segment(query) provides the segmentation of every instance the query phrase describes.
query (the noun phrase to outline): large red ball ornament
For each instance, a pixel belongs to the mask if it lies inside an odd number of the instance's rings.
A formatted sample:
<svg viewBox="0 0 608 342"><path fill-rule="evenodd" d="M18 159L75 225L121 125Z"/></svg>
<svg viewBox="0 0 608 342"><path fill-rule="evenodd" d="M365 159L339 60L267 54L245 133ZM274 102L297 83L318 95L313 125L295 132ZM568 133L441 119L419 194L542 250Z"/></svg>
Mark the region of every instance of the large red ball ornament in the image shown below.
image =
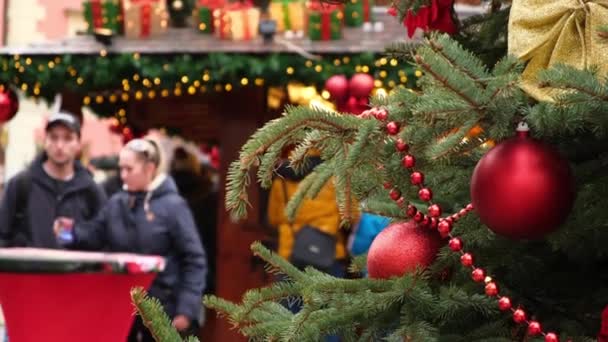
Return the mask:
<svg viewBox="0 0 608 342"><path fill-rule="evenodd" d="M368 74L362 73L355 73L351 78L349 83L349 87L350 95L359 98L368 98L371 92L374 88L374 81L373 77Z"/></svg>
<svg viewBox="0 0 608 342"><path fill-rule="evenodd" d="M555 149L528 136L528 127L524 124L518 128L518 135L497 145L480 160L473 173L470 188L473 205L482 222L497 234L514 239L538 239L556 230L567 217L572 207L575 196L574 180L568 162L560 156Z"/></svg>
<svg viewBox="0 0 608 342"><path fill-rule="evenodd" d="M436 233L427 229L421 227L413 221L408 221L393 224L384 229L374 240L371 245L368 254L367 265L368 273L371 278L378 278L387 279L391 277L398 277L410 272L415 271L417 267L423 268L429 266L435 259L442 242Z"/></svg>
<svg viewBox="0 0 608 342"><path fill-rule="evenodd" d="M345 75L335 75L327 79L325 83L325 88L329 93L332 100L340 102L345 100L348 95L349 82Z"/></svg>
<svg viewBox="0 0 608 342"><path fill-rule="evenodd" d="M2 85L0 88L0 124L8 121L12 119L18 111L19 105L18 97L15 92L11 89L7 87Z"/></svg>

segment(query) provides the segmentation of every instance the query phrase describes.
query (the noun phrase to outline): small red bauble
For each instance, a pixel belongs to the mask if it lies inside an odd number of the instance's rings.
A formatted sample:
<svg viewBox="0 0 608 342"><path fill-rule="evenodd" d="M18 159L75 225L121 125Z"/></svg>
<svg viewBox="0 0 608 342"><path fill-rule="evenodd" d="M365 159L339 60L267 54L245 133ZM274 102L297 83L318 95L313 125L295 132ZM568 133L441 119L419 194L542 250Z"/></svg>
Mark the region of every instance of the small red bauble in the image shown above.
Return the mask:
<svg viewBox="0 0 608 342"><path fill-rule="evenodd" d="M407 273L415 271L419 267L427 267L435 260L438 251L442 243L435 233L420 227L413 221L407 221L390 225L379 233L372 243L368 252L367 269L371 278L381 278L386 279L395 276L401 276Z"/></svg>
<svg viewBox="0 0 608 342"><path fill-rule="evenodd" d="M501 297L498 304L501 311L506 311L512 308L511 300L508 297Z"/></svg>
<svg viewBox="0 0 608 342"><path fill-rule="evenodd" d="M382 108L378 108L374 113L374 116L377 120L381 121L385 121L388 117L388 113L386 109Z"/></svg>
<svg viewBox="0 0 608 342"><path fill-rule="evenodd" d="M374 88L374 81L373 77L368 74L364 73L355 73L351 78L348 85L349 94L357 98L368 98L371 92Z"/></svg>
<svg viewBox="0 0 608 342"><path fill-rule="evenodd" d="M0 88L0 124L10 121L17 113L19 108L19 101L17 96L15 92L10 88L6 86L2 85Z"/></svg>
<svg viewBox="0 0 608 342"><path fill-rule="evenodd" d="M392 135L396 135L399 131L399 126L396 122L392 121L388 123L387 122L386 127L388 134Z"/></svg>
<svg viewBox="0 0 608 342"><path fill-rule="evenodd" d="M427 202L431 200L432 198L432 192L430 189L426 188L423 188L419 190L419 196L420 200Z"/></svg>
<svg viewBox="0 0 608 342"><path fill-rule="evenodd" d="M461 217L465 217L463 216L467 215L468 211L465 209L461 209L458 214L460 218Z"/></svg>
<svg viewBox="0 0 608 342"><path fill-rule="evenodd" d="M406 213L408 217L414 217L415 215L418 211L416 207L410 204L411 205L408 205Z"/></svg>
<svg viewBox="0 0 608 342"><path fill-rule="evenodd" d="M491 297L496 296L498 293L498 288L496 284L497 283L492 282L488 282L485 287L485 294Z"/></svg>
<svg viewBox="0 0 608 342"><path fill-rule="evenodd" d="M391 16L395 17L399 14L398 13L397 9L393 6L392 6L388 8L387 13L388 14Z"/></svg>
<svg viewBox="0 0 608 342"><path fill-rule="evenodd" d="M522 323L526 320L526 316L525 312L521 309L518 309L513 312L513 320L517 323Z"/></svg>
<svg viewBox="0 0 608 342"><path fill-rule="evenodd" d="M440 206L436 204L432 204L428 209L428 214L432 217L436 218L441 216L442 211Z"/></svg>
<svg viewBox="0 0 608 342"><path fill-rule="evenodd" d="M545 336L545 342L559 342L558 337L556 334L551 332L552 333L547 333Z"/></svg>
<svg viewBox="0 0 608 342"><path fill-rule="evenodd" d="M347 78L343 75L334 75L327 79L325 83L325 88L329 93L332 100L340 102L345 100L348 95L348 91L349 83Z"/></svg>
<svg viewBox="0 0 608 342"><path fill-rule="evenodd" d="M420 172L416 171L411 174L410 179L412 185L419 185L423 183L424 181L424 174Z"/></svg>
<svg viewBox="0 0 608 342"><path fill-rule="evenodd" d="M383 185L384 188L388 190L388 189L392 188L392 184L389 182L384 182Z"/></svg>
<svg viewBox="0 0 608 342"><path fill-rule="evenodd" d="M425 228L429 228L430 226L430 217L426 215L424 215L422 221L420 223L421 226Z"/></svg>
<svg viewBox="0 0 608 342"><path fill-rule="evenodd" d="M405 203L405 199L402 197L400 197L396 202L396 204L400 207L402 207Z"/></svg>
<svg viewBox="0 0 608 342"><path fill-rule="evenodd" d="M413 168L415 165L415 158L413 155L409 155L404 156L402 160L402 165L407 168Z"/></svg>
<svg viewBox="0 0 608 342"><path fill-rule="evenodd" d="M446 237L450 234L452 227L452 225L448 222L444 220L443 220L441 221L440 221L437 228L441 236L445 238Z"/></svg>
<svg viewBox="0 0 608 342"><path fill-rule="evenodd" d="M459 214L454 214L450 216L453 222L457 222L460 218Z"/></svg>
<svg viewBox="0 0 608 342"><path fill-rule="evenodd" d="M528 334L532 336L534 336L540 334L542 331L540 323L536 321L531 321L528 326Z"/></svg>
<svg viewBox="0 0 608 342"><path fill-rule="evenodd" d="M418 211L414 216L413 220L417 223L418 223L422 222L424 218L424 214L422 212Z"/></svg>
<svg viewBox="0 0 608 342"><path fill-rule="evenodd" d="M477 268L472 271L472 277L475 282L482 282L485 278L485 272L483 269Z"/></svg>
<svg viewBox="0 0 608 342"><path fill-rule="evenodd" d="M469 267L473 265L473 257L471 254L467 253L466 253L461 256L461 264L466 267Z"/></svg>
<svg viewBox="0 0 608 342"><path fill-rule="evenodd" d="M473 203L472 205L471 203L467 205L465 209L468 211L472 211L474 208Z"/></svg>
<svg viewBox="0 0 608 342"><path fill-rule="evenodd" d="M401 196L401 192L397 189L392 189L389 193L390 198L394 201L398 201Z"/></svg>
<svg viewBox="0 0 608 342"><path fill-rule="evenodd" d="M439 222L437 218L431 218L431 227L429 228L436 229L437 229L438 225L438 221Z"/></svg>
<svg viewBox="0 0 608 342"><path fill-rule="evenodd" d="M402 140L403 139L398 139L396 142L395 146L397 150L397 151L402 152L407 152L409 149L409 145Z"/></svg>
<svg viewBox="0 0 608 342"><path fill-rule="evenodd" d="M538 239L556 230L567 217L572 207L575 196L574 180L568 162L560 156L554 148L528 137L524 127L517 137L502 142L489 151L477 164L472 177L470 187L472 202L481 221L497 234L510 238L523 239Z"/></svg>
<svg viewBox="0 0 608 342"><path fill-rule="evenodd" d="M457 237L450 239L449 244L449 248L453 251L457 252L462 250L463 244L461 239Z"/></svg>

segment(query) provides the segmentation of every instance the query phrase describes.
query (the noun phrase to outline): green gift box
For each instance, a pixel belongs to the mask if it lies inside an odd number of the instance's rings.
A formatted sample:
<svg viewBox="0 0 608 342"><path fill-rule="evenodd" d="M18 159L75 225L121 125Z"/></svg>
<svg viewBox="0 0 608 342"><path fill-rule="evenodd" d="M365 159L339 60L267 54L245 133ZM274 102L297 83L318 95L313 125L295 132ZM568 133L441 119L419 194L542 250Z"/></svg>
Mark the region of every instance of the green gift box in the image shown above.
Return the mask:
<svg viewBox="0 0 608 342"><path fill-rule="evenodd" d="M88 25L87 32L92 33L97 29L103 28L111 30L113 33L117 34L122 32L123 23L122 8L119 0L90 0L83 2L84 12L84 18Z"/></svg>
<svg viewBox="0 0 608 342"><path fill-rule="evenodd" d="M316 2L311 4L308 19L308 35L311 40L337 40L342 38L343 17L343 13L340 7L336 5L322 4Z"/></svg>
<svg viewBox="0 0 608 342"><path fill-rule="evenodd" d="M220 9L224 6L225 2L224 0L201 0L198 2L198 6L195 12L196 17L195 17L199 32L206 34L210 34L214 32L214 12Z"/></svg>
<svg viewBox="0 0 608 342"><path fill-rule="evenodd" d="M366 22L373 22L372 14L373 0L348 0L345 4L344 11L344 20L346 25L350 27L358 27L362 26Z"/></svg>

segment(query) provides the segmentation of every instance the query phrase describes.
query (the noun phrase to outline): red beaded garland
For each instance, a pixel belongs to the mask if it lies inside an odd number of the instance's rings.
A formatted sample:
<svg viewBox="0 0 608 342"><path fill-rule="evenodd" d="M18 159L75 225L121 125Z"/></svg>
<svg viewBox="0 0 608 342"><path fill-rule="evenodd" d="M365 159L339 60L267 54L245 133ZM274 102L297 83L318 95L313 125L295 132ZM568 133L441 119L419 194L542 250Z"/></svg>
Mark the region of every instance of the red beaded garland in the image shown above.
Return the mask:
<svg viewBox="0 0 608 342"><path fill-rule="evenodd" d="M528 327L528 334L532 336L534 336L540 334L542 331L540 323L536 321L530 321Z"/></svg>
<svg viewBox="0 0 608 342"><path fill-rule="evenodd" d="M427 202L431 200L432 200L432 192L430 189L426 188L421 188L423 189L420 189L418 194L420 199L423 201Z"/></svg>
<svg viewBox="0 0 608 342"><path fill-rule="evenodd" d="M485 272L483 269L477 268L472 271L472 277L475 282L482 282L485 278Z"/></svg>
<svg viewBox="0 0 608 342"><path fill-rule="evenodd" d="M522 323L526 320L526 316L525 312L522 309L518 309L514 311L513 316L513 320L517 323Z"/></svg>
<svg viewBox="0 0 608 342"><path fill-rule="evenodd" d="M452 225L448 222L445 220L441 220L443 221L440 221L437 228L441 236L445 238L446 237L448 236L451 231L452 227Z"/></svg>
<svg viewBox="0 0 608 342"><path fill-rule="evenodd" d="M432 204L428 209L428 214L432 217L436 218L441 216L442 211L440 206L436 204Z"/></svg>
<svg viewBox="0 0 608 342"><path fill-rule="evenodd" d="M399 138L396 142L395 146L397 151L401 152L405 152L407 153L409 149L409 145L402 140L400 139Z"/></svg>
<svg viewBox="0 0 608 342"><path fill-rule="evenodd" d="M396 135L399 131L399 126L396 122L392 121L388 123L387 122L386 127L388 134L392 135Z"/></svg>
<svg viewBox="0 0 608 342"><path fill-rule="evenodd" d="M413 155L407 154L409 155L404 156L402 160L402 165L407 168L413 168L415 165L415 158Z"/></svg>
<svg viewBox="0 0 608 342"><path fill-rule="evenodd" d="M501 297L498 304L501 311L506 311L512 308L511 300L508 297Z"/></svg>
<svg viewBox="0 0 608 342"><path fill-rule="evenodd" d="M473 265L473 257L471 254L467 253L466 253L461 256L461 264L466 267L469 267Z"/></svg>
<svg viewBox="0 0 608 342"><path fill-rule="evenodd" d="M462 250L463 246L462 240L460 238L456 237L451 239L450 238L449 245L450 249L453 251L457 252Z"/></svg>
<svg viewBox="0 0 608 342"><path fill-rule="evenodd" d="M555 333L550 332L545 335L545 342L559 342L558 337Z"/></svg>
<svg viewBox="0 0 608 342"><path fill-rule="evenodd" d="M376 108L376 109L373 113L374 116L377 120L384 121L388 118L388 112L386 109L382 108Z"/></svg>
<svg viewBox="0 0 608 342"><path fill-rule="evenodd" d="M416 171L411 174L410 179L412 185L421 185L424 181L424 174L423 174L420 172Z"/></svg>
<svg viewBox="0 0 608 342"><path fill-rule="evenodd" d="M488 282L485 287L485 294L491 297L496 296L498 293L498 288L496 284L497 283L492 282Z"/></svg>

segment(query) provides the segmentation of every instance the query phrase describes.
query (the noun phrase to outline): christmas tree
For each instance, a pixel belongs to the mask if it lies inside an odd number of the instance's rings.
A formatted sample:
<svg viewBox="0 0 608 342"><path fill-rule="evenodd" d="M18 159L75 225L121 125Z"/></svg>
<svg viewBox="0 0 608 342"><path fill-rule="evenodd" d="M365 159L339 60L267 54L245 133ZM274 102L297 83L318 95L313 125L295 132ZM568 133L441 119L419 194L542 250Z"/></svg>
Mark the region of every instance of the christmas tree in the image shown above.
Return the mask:
<svg viewBox="0 0 608 342"><path fill-rule="evenodd" d="M322 163L302 181L286 212L292 218L303 198L313 198L326 182L334 182L344 226L352 225L356 209L392 218L393 223L374 240L367 258L355 258L350 270L361 275L355 279L338 279L311 268L299 270L258 243L252 246L253 253L267 261L271 272L286 274L287 280L247 292L240 304L213 297L206 298L206 304L230 320L236 329L253 340L276 341L318 341L329 335L340 335L344 341L578 341L603 340L602 311L608 303L607 277L601 272L607 263L608 211L607 135L608 131L608 83L606 79L608 47L604 25L608 24L608 4L604 1L546 0L492 1L486 14L455 23L452 1L400 1L391 10L410 27L454 33L452 37L430 31L423 43L415 46L396 46L390 49L392 56L412 61L424 72L415 91L403 89L372 99L372 108L355 117L312 107L288 107L285 115L266 124L243 146L239 160L233 162L228 177L226 205L236 219L246 215L250 170L257 168L256 179L262 187L269 187L284 146L295 144L290 166L297 172L306 168L310 149L321 151ZM303 308L295 314L283 307L281 300L300 298Z"/></svg>

